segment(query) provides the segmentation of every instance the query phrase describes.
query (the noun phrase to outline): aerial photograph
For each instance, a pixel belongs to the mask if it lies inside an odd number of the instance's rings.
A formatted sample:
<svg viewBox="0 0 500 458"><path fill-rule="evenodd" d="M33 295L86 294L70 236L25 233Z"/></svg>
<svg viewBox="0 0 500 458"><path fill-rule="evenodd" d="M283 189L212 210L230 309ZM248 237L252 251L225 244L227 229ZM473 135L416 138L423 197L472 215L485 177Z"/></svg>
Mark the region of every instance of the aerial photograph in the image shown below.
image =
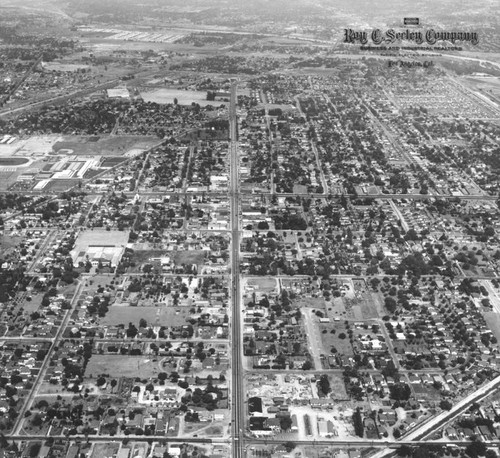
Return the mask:
<svg viewBox="0 0 500 458"><path fill-rule="evenodd" d="M500 457L500 0L0 0L0 458L469 458Z"/></svg>

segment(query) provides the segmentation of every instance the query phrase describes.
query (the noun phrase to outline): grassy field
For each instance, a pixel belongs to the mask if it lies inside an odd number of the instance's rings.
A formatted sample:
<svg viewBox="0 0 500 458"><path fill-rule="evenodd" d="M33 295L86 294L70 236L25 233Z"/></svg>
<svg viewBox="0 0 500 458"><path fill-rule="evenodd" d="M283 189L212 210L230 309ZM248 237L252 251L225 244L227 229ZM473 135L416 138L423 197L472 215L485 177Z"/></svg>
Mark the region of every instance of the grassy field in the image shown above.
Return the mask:
<svg viewBox="0 0 500 458"><path fill-rule="evenodd" d="M483 315L486 321L488 328L491 329L495 337L500 340L500 316L498 313L494 312L484 312Z"/></svg>
<svg viewBox="0 0 500 458"><path fill-rule="evenodd" d="M317 298L309 297L299 297L295 300L294 301L294 305L299 307L303 307L314 308L321 310L324 310L325 306L325 301L323 296Z"/></svg>
<svg viewBox="0 0 500 458"><path fill-rule="evenodd" d="M11 236L6 235L4 236L0 236L0 250L4 256L8 255L12 251L14 251L16 246L23 241L23 237Z"/></svg>
<svg viewBox="0 0 500 458"><path fill-rule="evenodd" d="M156 258L164 256L171 256L166 250L134 250L131 261L139 265L150 262L150 258Z"/></svg>
<svg viewBox="0 0 500 458"><path fill-rule="evenodd" d="M341 355L353 356L354 354L352 347L349 340L348 335L343 322L339 322L337 323L333 323L319 324L319 328L321 335L321 339L324 350L324 354L330 354L330 348L335 347ZM343 333L346 335L346 339L340 339L338 335ZM331 333L332 330L336 330L334 334ZM323 333L323 329L327 331L326 333Z"/></svg>
<svg viewBox="0 0 500 458"><path fill-rule="evenodd" d="M123 324L126 326L130 322L137 326L142 317L149 325L158 326L178 326L186 324L186 320L189 316L189 309L186 307L174 308L176 307L142 307L120 306L110 307L110 309L105 317L101 319L100 324L109 326Z"/></svg>
<svg viewBox="0 0 500 458"><path fill-rule="evenodd" d="M263 292L271 292L275 290L277 285L275 279L269 278L252 278L247 280L247 285L256 287L258 291Z"/></svg>
<svg viewBox="0 0 500 458"><path fill-rule="evenodd" d="M109 457L116 456L120 447L120 443L114 442L109 442L105 443L96 443L93 449L92 458L96 458Z"/></svg>
<svg viewBox="0 0 500 458"><path fill-rule="evenodd" d="M207 253L206 251L198 250L192 250L188 251L174 251L170 253L173 263L174 261L177 265L182 264L186 264L190 265L195 264L201 266Z"/></svg>
<svg viewBox="0 0 500 458"><path fill-rule="evenodd" d="M62 192L71 188L77 185L80 180L78 179L56 179L52 180L45 186L43 190L45 191Z"/></svg>
<svg viewBox="0 0 500 458"><path fill-rule="evenodd" d="M207 101L207 93L203 91L190 91L166 88L148 89L143 88L141 91L142 98L147 102L154 102L162 104L170 104L174 103L174 99L177 99L179 105L191 105L193 102L203 106L208 105L212 105L219 106L226 103L219 101Z"/></svg>
<svg viewBox="0 0 500 458"><path fill-rule="evenodd" d="M331 391L328 395L334 399L339 399L344 400L349 398L346 391L344 382L342 376L332 375L328 375Z"/></svg>
<svg viewBox="0 0 500 458"><path fill-rule="evenodd" d="M29 160L25 158L21 157L3 157L5 158L0 158L0 166L18 166L24 164L26 164Z"/></svg>
<svg viewBox="0 0 500 458"><path fill-rule="evenodd" d="M112 167L117 165L123 162L127 158L119 157L106 157L103 161L101 165L103 166L101 167Z"/></svg>
<svg viewBox="0 0 500 458"><path fill-rule="evenodd" d="M16 179L19 173L20 172L2 172L4 171L0 172L0 190L7 190L10 186L16 182Z"/></svg>
<svg viewBox="0 0 500 458"><path fill-rule="evenodd" d="M88 155L117 156L122 155L133 149L147 149L158 143L157 137L123 136L103 136L97 137L67 136L53 145L53 151L57 153L61 150L71 150L74 155Z"/></svg>
<svg viewBox="0 0 500 458"><path fill-rule="evenodd" d="M157 362L152 362L152 360L145 356L102 355L93 355L86 366L85 377L96 377L100 374L108 374L114 377L123 377L134 378L140 375L141 377L146 378L154 377L159 371Z"/></svg>

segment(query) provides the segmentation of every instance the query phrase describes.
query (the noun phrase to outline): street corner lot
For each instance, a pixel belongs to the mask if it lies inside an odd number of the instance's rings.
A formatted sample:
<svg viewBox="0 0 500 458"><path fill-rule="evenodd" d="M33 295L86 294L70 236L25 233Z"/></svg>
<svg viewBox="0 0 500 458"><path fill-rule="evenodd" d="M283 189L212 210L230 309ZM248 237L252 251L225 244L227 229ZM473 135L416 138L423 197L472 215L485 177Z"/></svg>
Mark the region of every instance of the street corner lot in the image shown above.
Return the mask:
<svg viewBox="0 0 500 458"><path fill-rule="evenodd" d="M100 326L116 326L121 324L127 327L129 322L137 326L142 318L146 320L147 324L153 326L164 326L169 327L186 325L190 314L188 307L168 307L164 306L156 307L117 306L116 306L110 308L106 315L100 321Z"/></svg>
<svg viewBox="0 0 500 458"><path fill-rule="evenodd" d="M143 355L139 356L109 355L92 355L87 365L85 372L85 378L95 378L101 374L108 374L113 377L118 377L135 378L139 376L145 379L155 377L160 372L158 362L153 362L151 358Z"/></svg>
<svg viewBox="0 0 500 458"><path fill-rule="evenodd" d="M270 293L277 290L277 283L276 279L265 277L260 278L247 278L245 282L247 286L254 288L254 290L264 293Z"/></svg>

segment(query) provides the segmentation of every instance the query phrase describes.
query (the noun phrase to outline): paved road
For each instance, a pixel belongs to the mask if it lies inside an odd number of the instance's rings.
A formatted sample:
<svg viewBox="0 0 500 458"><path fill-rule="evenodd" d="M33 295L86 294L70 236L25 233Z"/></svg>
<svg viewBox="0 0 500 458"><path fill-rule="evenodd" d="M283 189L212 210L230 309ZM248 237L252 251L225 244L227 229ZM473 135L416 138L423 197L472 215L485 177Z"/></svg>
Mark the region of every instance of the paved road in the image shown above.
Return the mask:
<svg viewBox="0 0 500 458"><path fill-rule="evenodd" d="M232 307L232 405L232 458L240 458L244 456L243 435L245 413L244 408L243 372L241 340L240 293L239 248L240 244L239 221L239 173L237 137L236 102L236 82L231 85L230 114L230 145L229 149L230 159L230 191L232 248L231 253Z"/></svg>
<svg viewBox="0 0 500 458"><path fill-rule="evenodd" d="M54 350L58 343L63 338L63 333L74 310L77 304L77 301L83 286L83 281L80 279L77 285L75 292L71 301L71 308L67 310L62 322L58 329L52 345L49 350L40 369L39 373L34 383L33 387L29 393L21 409L19 410L17 419L13 431L14 435L19 434L25 419L24 415L31 405L37 394L43 382L46 369L49 365Z"/></svg>
<svg viewBox="0 0 500 458"><path fill-rule="evenodd" d="M442 412L416 428L402 438L401 441L420 442L445 424L457 417L470 407L472 404L481 400L489 395L499 387L500 383L500 376L497 377L482 386L469 395L464 398L453 406L451 410ZM372 458L382 458L392 453L390 449L385 449L372 456Z"/></svg>

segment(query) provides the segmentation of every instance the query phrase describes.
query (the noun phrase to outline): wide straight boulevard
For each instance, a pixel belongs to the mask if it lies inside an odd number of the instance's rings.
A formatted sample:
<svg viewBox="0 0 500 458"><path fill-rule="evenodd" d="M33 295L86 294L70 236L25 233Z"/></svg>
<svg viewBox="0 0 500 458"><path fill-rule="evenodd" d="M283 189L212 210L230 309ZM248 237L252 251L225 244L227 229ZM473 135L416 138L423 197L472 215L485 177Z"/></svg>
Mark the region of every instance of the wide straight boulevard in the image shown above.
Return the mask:
<svg viewBox="0 0 500 458"><path fill-rule="evenodd" d="M230 191L231 213L231 233L232 239L231 262L232 317L232 403L232 457L237 458L243 456L244 402L243 377L240 312L240 287L239 254L240 239L239 228L239 173L237 135L236 100L236 81L231 86L230 108L229 112L230 134L229 154L230 158Z"/></svg>

